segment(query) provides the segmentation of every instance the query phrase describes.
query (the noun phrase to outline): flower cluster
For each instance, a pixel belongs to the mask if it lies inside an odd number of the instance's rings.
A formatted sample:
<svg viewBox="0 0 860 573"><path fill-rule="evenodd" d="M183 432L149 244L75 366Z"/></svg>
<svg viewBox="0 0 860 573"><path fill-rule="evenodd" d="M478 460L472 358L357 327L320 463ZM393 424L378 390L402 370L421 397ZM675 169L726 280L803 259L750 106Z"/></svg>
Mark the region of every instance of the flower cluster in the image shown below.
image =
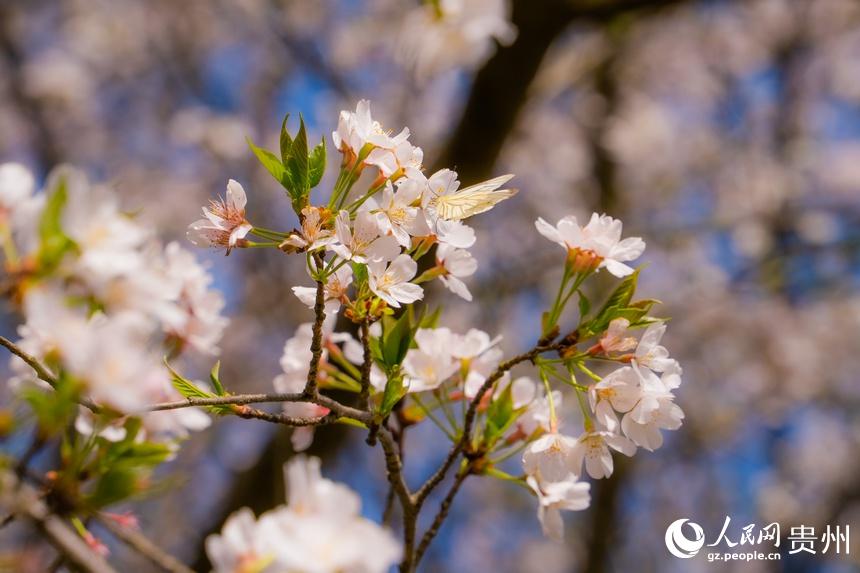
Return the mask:
<svg viewBox="0 0 860 573"><path fill-rule="evenodd" d="M11 290L26 319L18 345L2 340L15 354L21 392L42 424L56 435L70 434L56 478L75 509L85 516L142 490L155 466L173 454L174 439L210 423L205 411L291 426L294 450L309 448L318 425L341 423L367 430L367 444L382 443L392 503L402 506L403 544L361 515L357 494L320 476L319 459L298 457L288 464L289 504L255 518L247 509L234 514L206 546L216 571L385 571L398 560L403 571L413 571L446 515L445 505L422 537L417 539L418 514L428 495L456 467L451 500L466 477L481 476L519 483L534 492L544 533L558 540L563 534L562 510L582 510L590 504L589 485L581 477L606 478L613 472L612 449L629 456L639 447L653 450L663 445L662 431L678 429L684 415L673 399L682 371L661 343L666 321L649 315L656 299L634 299L639 271L628 265L642 254L646 245L638 237L622 239L622 222L596 213L583 228L571 215L554 226L538 218L537 231L566 250L556 299L542 315L539 337L530 350L506 359L501 338L475 328L457 332L440 324L441 310L418 305L433 280L463 299L473 299L465 280L476 272L475 232L465 221L516 195L507 174L462 189L454 170L424 174L422 150L411 143L408 128L393 135L371 116L369 102L361 101L354 112L342 111L332 140L341 156L338 176L327 199L312 201L312 191L324 180L326 142L309 147L303 120L294 136L283 122L278 154L250 144L253 153L285 190L299 226L278 230L255 226L244 187L230 179L224 198L210 203L187 231L192 244L231 251L265 247L300 260L311 282L291 287L297 302L314 313L285 343L272 394L234 395L223 386L217 362L210 373L210 389L188 380L168 365L188 349L213 355L224 326L221 297L210 290L211 277L177 243L161 247L142 224L121 212L112 196L69 169L53 173L43 193L36 194L33 175L17 165L0 166L0 233ZM450 447L442 466L414 493L403 478L403 433L426 420L436 426ZM601 305L592 307L589 279L604 270L621 280ZM562 434L562 402L580 406L583 430L579 436ZM530 363L538 376L513 375L513 368ZM577 297L578 321L569 325L569 302ZM94 548L99 543L80 522L77 531ZM255 407L262 403L278 403L280 413ZM509 468L518 456L523 460L519 476Z"/></svg>
<svg viewBox="0 0 860 573"><path fill-rule="evenodd" d="M560 510L582 510L589 505L589 484L579 479L585 471L594 479L609 477L613 470L612 450L631 456L639 446L652 451L662 444L662 430L677 430L684 416L672 393L680 383L681 369L660 343L666 324L648 315L656 300L633 300L638 274L629 264L641 256L646 246L640 237L622 238L622 222L596 212L584 227L572 215L563 218L554 226L539 218L535 226L543 236L565 248L564 271L556 299L543 317L541 338L533 354L524 356L537 367L541 382L523 375L511 381L511 366L520 360L505 361L500 338L474 328L460 334L438 324L439 313L414 312L413 305L424 298L423 284L435 279L466 301L473 298L464 280L476 272L477 262L468 249L476 242L475 232L463 220L489 210L516 191L500 188L512 178L508 174L461 190L456 173L446 168L425 176L421 166L423 151L410 143L408 128L393 135L372 118L368 101L361 101L354 112L342 111L332 141L342 157L339 175L327 204L313 205L310 200L312 173L324 166L325 144L308 151L303 123L295 138L283 128L280 157L252 145L261 162L288 192L301 227L287 232L255 228L245 217L245 194L235 181L228 184L228 199L204 210L207 219L193 224L188 232L195 242L227 249L260 245L305 255L306 269L316 286L293 286L295 296L315 313L315 322L303 323L286 343L274 389L292 395L331 389L359 394L375 420L385 420L399 431L429 419L459 448L469 448L468 472L521 481L538 495L540 520L548 536L562 537ZM551 384L560 383L576 392L585 430L578 438L559 433L562 393ZM602 269L623 280L600 309L592 313L582 285ZM332 413L326 402L285 403L284 415L307 420L325 419ZM564 312L574 294L579 298L579 324L567 334L560 337ZM295 428L292 443L298 451L309 447L314 433L313 423ZM508 475L499 465L516 454L522 454L523 477ZM334 317L341 312L360 333L333 332ZM603 377L588 367L591 361L621 365ZM373 170L369 185L361 192L354 189L364 171ZM268 242L252 243L245 237L251 233ZM553 360L541 355L551 350L559 355ZM631 333L645 328L639 340ZM463 435L473 425L475 435Z"/></svg>
<svg viewBox="0 0 860 573"><path fill-rule="evenodd" d="M266 512L256 519L250 509L245 508L233 514L225 523L221 533L206 538L206 550L216 573L234 573L242 571L269 572L274 573L282 571L311 572L358 571L365 573L384 573L401 558L402 549L391 532L360 516L361 501L358 495L345 485L323 478L320 472L320 459L313 457L295 456L285 467L285 476L288 492L288 503Z"/></svg>
<svg viewBox="0 0 860 573"><path fill-rule="evenodd" d="M134 413L148 405L180 396L171 384L171 374L162 362L165 352L175 358L187 348L207 355L217 354L219 339L227 321L222 317L223 297L211 288L212 278L190 253L176 243L160 246L145 226L122 212L114 196L107 190L91 185L81 173L63 167L50 174L43 193L36 193L35 177L19 164L0 165L0 216L6 271L26 321L20 328L19 347L46 364L60 381L75 383L98 407L100 416L93 415L94 409L82 409L77 429L90 434L94 427L105 438L117 440L125 438L125 414ZM180 437L207 426L210 419L200 411L183 410L144 415L143 428L150 437ZM12 359L17 383L23 389L35 381L32 370L19 358Z"/></svg>

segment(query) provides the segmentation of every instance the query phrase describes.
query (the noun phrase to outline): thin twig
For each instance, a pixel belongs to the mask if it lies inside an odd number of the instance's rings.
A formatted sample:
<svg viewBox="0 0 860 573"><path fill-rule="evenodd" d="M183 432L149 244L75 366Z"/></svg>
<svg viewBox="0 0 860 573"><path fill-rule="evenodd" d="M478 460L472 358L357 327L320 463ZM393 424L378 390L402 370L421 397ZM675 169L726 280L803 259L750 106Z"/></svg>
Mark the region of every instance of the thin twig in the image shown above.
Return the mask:
<svg viewBox="0 0 860 573"><path fill-rule="evenodd" d="M139 531L123 526L111 518L96 514L96 519L117 538L166 572L173 573L194 573L192 569L188 567L173 556L165 552Z"/></svg>
<svg viewBox="0 0 860 573"><path fill-rule="evenodd" d="M4 337L0 336L0 344L22 360L33 370L39 379L45 382L54 389L57 389L58 381L56 376L35 357L26 352L17 345ZM97 404L86 398L80 398L79 403L94 412L99 412L101 408Z"/></svg>
<svg viewBox="0 0 860 573"><path fill-rule="evenodd" d="M437 470L415 493L415 501L416 509L420 510L424 502L432 491L436 487L444 480L445 476L456 461L460 453L464 451L471 438L471 432L478 406L484 396L501 377L515 366L523 362L532 360L541 353L557 349L558 345L539 346L539 345L524 353L516 356L500 364L494 372L487 378L470 403L464 419L463 431L460 439L451 449L442 464Z"/></svg>
<svg viewBox="0 0 860 573"><path fill-rule="evenodd" d="M202 407L226 405L239 405L286 402L311 403L327 408L339 417L351 418L366 423L370 421L369 413L345 405L324 395L319 394L314 397L309 397L301 393L269 393L267 394L248 394L221 396L208 398L201 398L191 397L181 400L156 404L143 409L144 412L171 410L192 407Z"/></svg>
<svg viewBox="0 0 860 573"><path fill-rule="evenodd" d="M462 471L457 474L448 492L440 505L439 511L428 529L422 537L414 555L414 564L416 568L430 544L438 533L442 524L447 517L454 499L466 478L470 475L470 471Z"/></svg>
<svg viewBox="0 0 860 573"><path fill-rule="evenodd" d="M2 502L12 514L24 517L35 524L40 533L63 555L65 559L74 569L88 573L117 573L104 558L91 549L76 531L63 519L50 511L46 504L40 498L40 494L32 487L18 480L12 472L4 472L2 476L3 492Z"/></svg>
<svg viewBox="0 0 860 573"><path fill-rule="evenodd" d="M388 478L390 484L401 504L403 515L404 541L404 557L400 567L401 572L408 573L413 570L413 552L414 548L417 513L413 500L402 474L402 465L396 450L396 444L388 428L380 427L378 431L378 437L384 452Z"/></svg>
<svg viewBox="0 0 860 573"><path fill-rule="evenodd" d="M240 406L233 412L238 416L245 419L256 419L268 422L296 427L311 426L318 426L332 423L338 419L338 415L328 414L321 416L307 418L291 416L281 413L271 413L247 406Z"/></svg>

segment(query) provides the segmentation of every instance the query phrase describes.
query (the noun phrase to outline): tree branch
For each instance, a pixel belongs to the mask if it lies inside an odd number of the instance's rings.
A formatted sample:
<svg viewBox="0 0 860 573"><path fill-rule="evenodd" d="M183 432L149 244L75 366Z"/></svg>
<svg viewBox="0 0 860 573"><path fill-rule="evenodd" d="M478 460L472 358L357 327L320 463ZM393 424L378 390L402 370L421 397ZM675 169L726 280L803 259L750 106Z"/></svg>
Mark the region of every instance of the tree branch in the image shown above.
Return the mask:
<svg viewBox="0 0 860 573"><path fill-rule="evenodd" d="M125 527L111 519L97 514L96 519L117 538L141 555L165 571L172 573L194 573L192 570L173 556L163 551L139 531Z"/></svg>
<svg viewBox="0 0 860 573"><path fill-rule="evenodd" d="M250 394L222 396L207 398L196 398L192 397L181 400L156 404L145 408L142 412L164 411L192 407L203 407L225 405L239 405L286 402L311 403L327 408L339 417L351 418L367 424L372 420L369 413L343 404L329 397L319 394L311 398L302 393L264 393L262 394Z"/></svg>
<svg viewBox="0 0 860 573"><path fill-rule="evenodd" d="M370 377L372 365L372 357L369 342L369 328L367 318L360 323L360 336L363 349L363 361L361 371L361 388L359 404L364 410L368 409L370 394Z"/></svg>
<svg viewBox="0 0 860 573"><path fill-rule="evenodd" d="M541 353L558 349L559 344L539 345L524 353L516 356L500 364L497 368L486 380L470 403L464 419L463 431L460 439L452 448L439 468L419 489L415 495L415 506L418 511L434 488L441 483L461 452L465 451L467 445L471 439L471 432L478 406L484 396L501 377L515 366L523 362L532 360Z"/></svg>
<svg viewBox="0 0 860 573"><path fill-rule="evenodd" d="M403 477L401 460L396 450L396 444L388 428L380 427L377 434L385 455L385 460L388 480L400 502L403 514L404 540L404 557L400 567L401 572L408 573L413 570L413 556L416 526L418 511Z"/></svg>
<svg viewBox="0 0 860 573"><path fill-rule="evenodd" d="M88 573L117 573L104 558L93 551L87 544L67 522L49 510L35 489L19 481L12 472L3 472L0 502L14 515L19 515L34 523L40 532L62 555L75 569Z"/></svg>
<svg viewBox="0 0 860 573"><path fill-rule="evenodd" d="M312 336L311 349L312 357L309 367L307 380L304 392L305 396L312 397L316 397L317 393L317 379L322 353L322 339L323 335L322 330L325 317L325 308L324 283L318 280L317 283L314 308L315 318L312 328ZM319 256L317 262L317 268L322 268L322 260Z"/></svg>
<svg viewBox="0 0 860 573"><path fill-rule="evenodd" d="M0 336L0 346L7 348L10 352L18 357L26 363L34 372L38 378L48 384L55 390L58 383L56 376L35 357L27 353L17 345L4 337ZM86 398L80 398L79 403L97 414L102 408L92 401Z"/></svg>
<svg viewBox="0 0 860 573"><path fill-rule="evenodd" d="M422 537L420 542L415 552L414 561L416 568L430 544L437 535L442 524L447 517L454 499L465 480L470 475L470 471L466 470L458 473L448 492L441 503L439 510L430 526Z"/></svg>

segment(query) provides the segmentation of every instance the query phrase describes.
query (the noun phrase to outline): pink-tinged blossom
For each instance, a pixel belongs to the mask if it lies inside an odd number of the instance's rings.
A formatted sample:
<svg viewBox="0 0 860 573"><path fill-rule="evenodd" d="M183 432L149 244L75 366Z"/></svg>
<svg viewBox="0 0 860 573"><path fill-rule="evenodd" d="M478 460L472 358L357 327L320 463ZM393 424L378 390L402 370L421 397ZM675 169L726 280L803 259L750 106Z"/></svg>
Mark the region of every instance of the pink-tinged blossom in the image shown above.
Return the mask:
<svg viewBox="0 0 860 573"><path fill-rule="evenodd" d="M395 238L387 235L380 236L380 230L375 216L367 211L361 211L356 214L355 220L351 221L349 212L344 210L339 213L335 221L335 232L337 241L330 245L331 250L343 259L365 264L369 260L393 260L400 252L400 248Z"/></svg>
<svg viewBox="0 0 860 573"><path fill-rule="evenodd" d="M197 246L208 247L226 247L227 253L242 242L253 227L245 218L245 209L247 202L246 194L242 186L234 180L230 179L227 186L226 197L211 201L209 206L203 208L204 218L194 222L189 226L188 235L189 240Z"/></svg>
<svg viewBox="0 0 860 573"><path fill-rule="evenodd" d="M283 241L281 247L285 249L291 248L300 251L313 251L331 244L338 241L331 229L326 226L327 222L323 216L323 212L321 208L309 205L302 209L302 216L301 229L297 232L293 233Z"/></svg>
<svg viewBox="0 0 860 573"><path fill-rule="evenodd" d="M622 318L616 318L610 322L606 331L599 341L599 346L605 353L618 352L625 352L631 350L636 347L637 343L635 338L627 335L630 324L629 320Z"/></svg>

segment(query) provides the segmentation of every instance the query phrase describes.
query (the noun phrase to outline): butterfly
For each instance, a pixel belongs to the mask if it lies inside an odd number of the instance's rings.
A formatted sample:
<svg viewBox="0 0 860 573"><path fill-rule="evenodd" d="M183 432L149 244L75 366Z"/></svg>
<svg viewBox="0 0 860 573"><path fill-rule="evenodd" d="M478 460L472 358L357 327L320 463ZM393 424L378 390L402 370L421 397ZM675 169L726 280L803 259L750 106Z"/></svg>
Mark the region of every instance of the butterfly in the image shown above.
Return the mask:
<svg viewBox="0 0 860 573"><path fill-rule="evenodd" d="M429 205L440 218L458 221L490 210L498 203L515 195L519 189L497 189L515 176L508 174L488 180L448 194L437 193L431 200Z"/></svg>

